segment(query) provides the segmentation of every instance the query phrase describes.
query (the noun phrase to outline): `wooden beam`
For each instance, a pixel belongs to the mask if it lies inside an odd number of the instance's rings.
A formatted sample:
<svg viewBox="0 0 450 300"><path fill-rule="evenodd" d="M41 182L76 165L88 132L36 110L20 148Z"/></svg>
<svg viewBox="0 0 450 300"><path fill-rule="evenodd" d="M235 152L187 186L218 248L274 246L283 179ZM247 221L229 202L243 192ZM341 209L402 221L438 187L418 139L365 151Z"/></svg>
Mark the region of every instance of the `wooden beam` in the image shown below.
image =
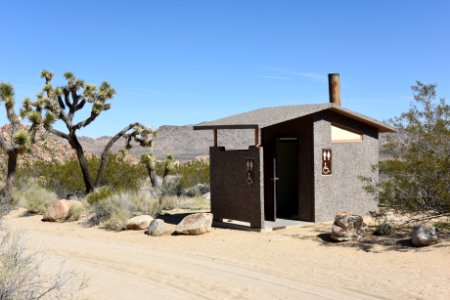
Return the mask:
<svg viewBox="0 0 450 300"><path fill-rule="evenodd" d="M258 128L260 127L256 124L247 124L245 125L197 125L193 126L193 129L196 130L204 130L223 129L253 129Z"/></svg>
<svg viewBox="0 0 450 300"><path fill-rule="evenodd" d="M256 128L254 130L255 143L255 147L258 147L259 145L259 130L260 129Z"/></svg>
<svg viewBox="0 0 450 300"><path fill-rule="evenodd" d="M218 130L216 129L213 130L214 134L214 147L217 147L218 145Z"/></svg>

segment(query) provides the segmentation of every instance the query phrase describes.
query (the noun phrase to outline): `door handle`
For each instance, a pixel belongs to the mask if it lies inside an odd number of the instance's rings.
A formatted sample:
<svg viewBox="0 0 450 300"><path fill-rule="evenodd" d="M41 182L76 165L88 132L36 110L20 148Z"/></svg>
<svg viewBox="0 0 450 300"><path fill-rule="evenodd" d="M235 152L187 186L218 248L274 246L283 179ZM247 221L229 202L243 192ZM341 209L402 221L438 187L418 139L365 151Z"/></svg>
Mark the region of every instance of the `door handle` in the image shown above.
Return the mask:
<svg viewBox="0 0 450 300"><path fill-rule="evenodd" d="M273 181L277 181L280 179L277 177L275 177L270 179Z"/></svg>

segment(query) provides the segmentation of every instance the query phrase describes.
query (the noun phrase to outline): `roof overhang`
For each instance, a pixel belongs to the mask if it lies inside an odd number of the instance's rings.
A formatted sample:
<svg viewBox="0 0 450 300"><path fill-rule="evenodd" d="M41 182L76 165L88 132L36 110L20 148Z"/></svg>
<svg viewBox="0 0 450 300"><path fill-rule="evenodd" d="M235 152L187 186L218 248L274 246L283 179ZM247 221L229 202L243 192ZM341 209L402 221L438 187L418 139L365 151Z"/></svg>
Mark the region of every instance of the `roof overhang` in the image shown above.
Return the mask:
<svg viewBox="0 0 450 300"><path fill-rule="evenodd" d="M360 116L360 115L340 108L335 106L331 106L328 110L339 114L352 119L368 125L377 129L380 133L385 133L394 132L398 131L395 128L388 125L384 123L376 121L364 116Z"/></svg>
<svg viewBox="0 0 450 300"><path fill-rule="evenodd" d="M193 126L193 129L196 130L205 130L224 129L259 129L259 126L256 124L241 124L237 125L197 125Z"/></svg>

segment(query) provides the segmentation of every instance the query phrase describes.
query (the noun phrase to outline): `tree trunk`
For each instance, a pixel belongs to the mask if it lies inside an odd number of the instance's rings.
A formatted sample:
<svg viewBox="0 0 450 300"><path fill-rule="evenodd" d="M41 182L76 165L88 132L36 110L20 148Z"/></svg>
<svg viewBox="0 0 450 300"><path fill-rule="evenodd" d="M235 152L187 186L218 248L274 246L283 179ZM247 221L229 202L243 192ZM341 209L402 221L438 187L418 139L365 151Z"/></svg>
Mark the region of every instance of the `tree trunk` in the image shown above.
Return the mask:
<svg viewBox="0 0 450 300"><path fill-rule="evenodd" d="M151 165L153 164L147 163L145 163L151 181L152 187L157 188L161 188L158 185L157 179L156 172L154 168L155 167Z"/></svg>
<svg viewBox="0 0 450 300"><path fill-rule="evenodd" d="M0 203L3 205L11 205L12 200L12 196L14 181L14 179L16 171L18 154L18 150L17 149L14 149L7 151L8 160L7 173L6 184L2 191L0 193Z"/></svg>
<svg viewBox="0 0 450 300"><path fill-rule="evenodd" d="M126 132L136 126L140 126L144 127L141 124L137 123L132 123L120 131L113 137L110 140L105 147L101 155L101 161L95 182L95 187L99 186L103 178L107 163L109 153L114 143L116 142L122 137L126 134Z"/></svg>
<svg viewBox="0 0 450 300"><path fill-rule="evenodd" d="M91 175L89 170L87 161L84 155L84 152L81 145L78 140L76 136L72 134L69 141L71 146L76 150L77 157L79 161L79 163L82 173L86 189L86 194L90 193L90 192L94 191L94 183Z"/></svg>

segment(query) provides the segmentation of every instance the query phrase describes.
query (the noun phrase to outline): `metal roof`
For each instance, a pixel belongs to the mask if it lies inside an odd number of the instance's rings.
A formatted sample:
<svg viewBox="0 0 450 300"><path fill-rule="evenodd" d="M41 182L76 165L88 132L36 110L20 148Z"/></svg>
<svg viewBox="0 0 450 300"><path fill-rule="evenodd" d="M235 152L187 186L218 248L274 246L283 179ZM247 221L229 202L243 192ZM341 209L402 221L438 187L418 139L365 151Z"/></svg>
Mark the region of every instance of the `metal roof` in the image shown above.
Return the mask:
<svg viewBox="0 0 450 300"><path fill-rule="evenodd" d="M295 119L323 111L329 110L369 125L376 128L381 132L395 132L396 129L384 123L360 114L330 103L324 104L317 104L286 106L282 106L263 108L235 115L209 122L204 122L194 126L194 130L225 129L251 129L264 128L276 124Z"/></svg>

